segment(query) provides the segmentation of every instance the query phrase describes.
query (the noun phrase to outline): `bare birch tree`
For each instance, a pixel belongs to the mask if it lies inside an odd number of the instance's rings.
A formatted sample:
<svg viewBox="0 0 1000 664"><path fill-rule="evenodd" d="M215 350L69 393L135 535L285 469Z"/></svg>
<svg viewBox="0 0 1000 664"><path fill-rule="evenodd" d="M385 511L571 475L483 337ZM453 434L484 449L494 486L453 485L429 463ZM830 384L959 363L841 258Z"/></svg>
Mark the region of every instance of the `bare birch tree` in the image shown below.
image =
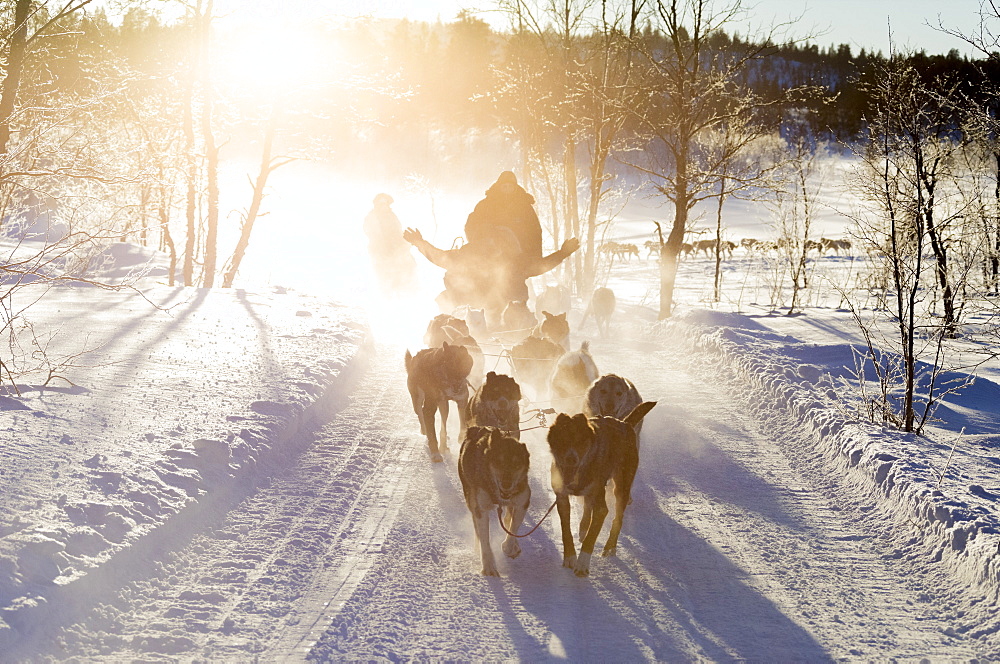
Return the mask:
<svg viewBox="0 0 1000 664"><path fill-rule="evenodd" d="M628 163L649 177L653 186L672 206L673 218L669 234L661 249L659 318L670 317L680 251L693 209L698 203L718 196L722 158L732 157L732 152L714 153L704 145L710 133L731 123L746 122L762 109L763 100L755 97L740 81L754 61L766 55L778 26L754 45L720 51L712 47L711 39L746 15L747 9L740 0L719 4L706 0L658 0L654 3L655 27L659 32L642 46L651 78L647 92L651 105L634 116L646 139L627 159ZM662 42L655 37L662 33Z"/></svg>
<svg viewBox="0 0 1000 664"><path fill-rule="evenodd" d="M788 267L792 290L787 315L797 314L801 292L809 286L809 251L820 245L811 238L814 223L818 210L818 203L822 182L819 171L816 147L806 133L803 125L798 124L791 127L791 134L788 138L788 155L781 170L782 181L776 190L773 202L769 204L777 226L777 248L779 254Z"/></svg>
<svg viewBox="0 0 1000 664"><path fill-rule="evenodd" d="M557 2L529 2L514 0L500 4L509 15L514 33L512 43L534 58L535 68L525 66L527 61L519 59L509 63L503 77L509 84L497 95L507 101L508 121L525 147L528 171L549 195L553 239L558 246L562 236L580 236L584 250L573 255L574 283L579 294L587 292L594 286L598 231L601 215L615 186L609 167L612 156L621 146L630 108L636 101L636 88L629 82L636 73L634 43L648 5L648 0L624 0L600 3L595 0L561 0ZM579 197L582 190L587 197L581 202Z"/></svg>
<svg viewBox="0 0 1000 664"><path fill-rule="evenodd" d="M920 433L945 387L939 384L948 348L945 341L955 336L959 321L954 295L967 272L955 275L948 253L955 244L954 223L964 211L945 204L950 159L957 145L940 115L945 97L930 94L904 57L892 56L869 89L874 108L869 123L869 141L860 153L861 171L854 187L872 207L856 217L858 235L876 269L888 276L885 302L895 334L884 334L877 321L867 319L855 303L850 306L867 343L866 362L859 363L859 380L864 383L863 367L874 372L882 389L869 408L872 414L907 431ZM944 316L934 316L932 295L943 292ZM922 361L927 364L922 381L917 369Z"/></svg>
<svg viewBox="0 0 1000 664"><path fill-rule="evenodd" d="M61 376L61 368L80 365L79 354L61 358L50 356L48 341L59 331L35 328L29 310L55 286L73 284L112 289L130 288L135 280L101 277L109 245L138 230L130 228L131 208L121 205L121 192L147 180L130 156L136 148L120 116L128 86L128 74L110 54L99 68L88 69L80 62L79 39L85 26L78 13L90 1L25 3L20 0L12 5L12 14L0 14L6 22L3 27L5 54L0 120L0 234L0 334L5 342L0 354L0 383L16 384L16 380L27 372L44 371L48 380ZM70 62L84 75L73 85L66 85L55 72Z"/></svg>

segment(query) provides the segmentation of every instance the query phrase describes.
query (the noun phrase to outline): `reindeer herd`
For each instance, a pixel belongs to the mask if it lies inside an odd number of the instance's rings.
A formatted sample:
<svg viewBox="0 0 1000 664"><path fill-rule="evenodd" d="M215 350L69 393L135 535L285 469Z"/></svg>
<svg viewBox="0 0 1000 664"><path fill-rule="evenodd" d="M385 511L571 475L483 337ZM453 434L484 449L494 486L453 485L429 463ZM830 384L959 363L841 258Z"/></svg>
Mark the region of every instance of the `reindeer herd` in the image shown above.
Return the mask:
<svg viewBox="0 0 1000 664"><path fill-rule="evenodd" d="M775 254L792 246L792 242L786 238L775 240L762 240L745 236L738 244L725 239L718 245L720 254L727 259L732 258L736 249L741 249L748 255L760 255ZM815 252L821 255L830 255L843 256L850 255L852 244L847 238L837 239L822 237L818 240L806 239L803 246L807 253ZM640 258L640 250L636 244L613 241L606 241L598 247L599 253L609 260L630 261L633 257ZM682 243L679 255L683 258L704 256L710 257L716 254L717 239L703 239ZM659 240L646 240L643 246L646 252L646 259L659 257L661 246Z"/></svg>

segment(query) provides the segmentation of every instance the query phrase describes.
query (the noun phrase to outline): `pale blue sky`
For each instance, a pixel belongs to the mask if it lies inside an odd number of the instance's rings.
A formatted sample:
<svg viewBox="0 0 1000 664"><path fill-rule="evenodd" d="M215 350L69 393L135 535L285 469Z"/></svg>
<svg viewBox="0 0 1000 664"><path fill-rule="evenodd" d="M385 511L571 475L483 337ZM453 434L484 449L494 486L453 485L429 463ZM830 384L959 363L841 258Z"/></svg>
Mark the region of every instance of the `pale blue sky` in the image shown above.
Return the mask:
<svg viewBox="0 0 1000 664"><path fill-rule="evenodd" d="M807 34L826 33L812 41L822 46L847 42L856 53L861 47L889 54L889 27L891 22L893 39L899 50L924 48L928 53L944 53L953 47L971 55L971 49L960 40L929 27L925 23L937 25L939 13L944 24L968 32L978 25L980 0L757 0L748 0L746 6L757 7L752 13L752 23L757 26L767 26L803 15L789 36L797 37ZM370 0L359 5L352 0L332 2L346 15L360 11L386 17L405 17L415 20L452 20L460 8L490 7L492 3L460 0ZM499 16L491 19L488 13L481 17L498 26L503 21ZM332 3L316 2L328 9Z"/></svg>

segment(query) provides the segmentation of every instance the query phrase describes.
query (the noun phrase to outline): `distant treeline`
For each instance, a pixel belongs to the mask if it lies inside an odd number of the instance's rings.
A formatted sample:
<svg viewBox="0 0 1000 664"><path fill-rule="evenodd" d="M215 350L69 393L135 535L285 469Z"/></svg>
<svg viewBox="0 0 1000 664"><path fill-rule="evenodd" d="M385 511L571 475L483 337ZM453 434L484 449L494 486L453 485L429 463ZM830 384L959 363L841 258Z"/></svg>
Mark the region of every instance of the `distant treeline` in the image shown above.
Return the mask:
<svg viewBox="0 0 1000 664"><path fill-rule="evenodd" d="M418 126L489 132L497 126L495 109L489 94L500 86L495 69L509 60L519 38L516 34L494 31L486 22L464 13L452 21L434 24L404 20L356 20L349 25L311 26L324 32L348 58L331 65L330 77L357 76L356 104L351 105L351 127L325 125L341 141L358 138L357 123L364 125L367 131L398 133L413 130ZM746 69L742 83L764 97L778 97L780 91L800 86L817 86L827 93L801 102L812 111L804 116L815 136L837 142L854 142L862 133L871 110L867 84L888 60L881 52L855 51L846 43L825 48L810 43L765 45L762 56ZM159 86L175 84L190 55L191 30L181 22L166 23L142 7L135 8L116 26L101 11L79 19L79 33L55 39L74 50L72 54L34 62L52 76L49 83L83 87L105 77L99 71L109 66L129 68L146 80L137 85ZM979 101L1000 79L1000 58L972 60L953 50L946 54L911 53L907 58L929 83L942 77L959 82L964 92ZM709 37L710 48L722 58L759 49L761 45L742 40L739 36L718 32ZM650 45L664 39L649 29L641 37Z"/></svg>
<svg viewBox="0 0 1000 664"><path fill-rule="evenodd" d="M805 116L815 135L833 142L852 143L861 138L866 126L866 119L872 116L872 100L868 93L875 79L886 66L887 58L881 52L873 53L862 49L856 55L847 43L823 49L813 44L775 46L768 50L772 55L756 62L745 85L763 94L773 96L780 90L806 85L819 86L829 93L803 103L813 111ZM922 50L905 55L903 59L914 67L927 85L933 88L946 81L959 86L959 90L979 104L993 98L1000 76L1000 58L970 60L953 49L946 54L928 54ZM718 37L719 49L747 47L737 39L724 36Z"/></svg>

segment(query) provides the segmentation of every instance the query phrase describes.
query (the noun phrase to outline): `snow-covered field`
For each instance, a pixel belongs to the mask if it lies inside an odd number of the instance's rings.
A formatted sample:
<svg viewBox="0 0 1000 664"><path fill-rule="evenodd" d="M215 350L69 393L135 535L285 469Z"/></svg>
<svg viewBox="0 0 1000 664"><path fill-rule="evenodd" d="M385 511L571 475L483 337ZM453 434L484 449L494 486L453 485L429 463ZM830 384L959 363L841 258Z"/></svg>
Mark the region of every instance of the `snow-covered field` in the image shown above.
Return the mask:
<svg viewBox="0 0 1000 664"><path fill-rule="evenodd" d="M418 300L384 303L369 289L359 230L353 226L303 240L259 238L270 252L247 260L261 281L230 290L167 288L155 275L140 283L142 292L57 287L29 312L38 329L59 329L48 351L78 358L45 387L43 375L0 393L0 661L285 661L398 660L659 661L998 660L1000 397L996 364L984 365L976 382L948 400L926 438L907 435L849 417L850 393L839 383L859 338L835 294L817 281L802 315L789 318L765 304L769 272L740 251L727 263L722 303L710 302L710 260L698 257L682 264L676 316L657 323L657 261L645 258L615 264L607 278L619 299L612 340L599 339L591 321L580 327L581 301L571 315L574 345L588 339L600 371L627 375L656 406L644 424L639 474L616 558L595 558L589 579L561 567L557 516L552 513L513 561L500 556L501 579L483 578L452 454L439 466L430 463L406 394L402 352L418 349L441 274L423 265ZM551 503L545 430L525 412L533 497L526 523L535 524ZM832 255L816 259L816 270L841 273L860 269L856 260ZM648 235L650 222L635 220L622 224L619 237ZM506 370L497 346L485 345L489 367ZM294 259L295 246L333 259Z"/></svg>

